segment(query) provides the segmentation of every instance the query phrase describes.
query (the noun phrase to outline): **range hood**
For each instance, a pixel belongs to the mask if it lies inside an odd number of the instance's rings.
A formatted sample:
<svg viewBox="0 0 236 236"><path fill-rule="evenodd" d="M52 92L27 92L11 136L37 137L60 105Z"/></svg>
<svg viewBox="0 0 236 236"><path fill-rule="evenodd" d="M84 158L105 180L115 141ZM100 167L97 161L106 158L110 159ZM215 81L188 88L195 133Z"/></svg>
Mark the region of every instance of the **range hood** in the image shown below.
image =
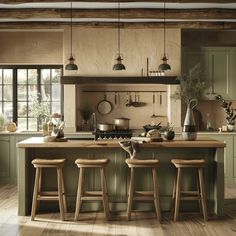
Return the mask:
<svg viewBox="0 0 236 236"><path fill-rule="evenodd" d="M172 85L176 84L180 84L180 80L175 76L159 76L139 77L132 76L128 77L120 77L104 76L96 77L76 76L62 76L61 79L61 84L104 84L102 83L111 84L172 84Z"/></svg>

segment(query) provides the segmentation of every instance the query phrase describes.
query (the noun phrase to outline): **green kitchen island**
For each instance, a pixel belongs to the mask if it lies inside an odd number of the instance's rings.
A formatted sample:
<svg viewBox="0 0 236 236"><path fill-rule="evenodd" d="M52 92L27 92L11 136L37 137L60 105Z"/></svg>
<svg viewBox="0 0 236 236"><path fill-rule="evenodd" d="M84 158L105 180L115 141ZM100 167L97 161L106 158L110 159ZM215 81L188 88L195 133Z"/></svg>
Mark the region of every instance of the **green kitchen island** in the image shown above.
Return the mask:
<svg viewBox="0 0 236 236"><path fill-rule="evenodd" d="M68 142L43 142L43 137L34 137L17 143L19 163L18 168L18 215L24 216L30 214L34 182L35 170L30 162L36 158L45 158L49 159L58 158L66 158L66 164L64 168L64 175L66 194L66 198L69 211L74 211L78 179L79 170L74 163L77 158L91 158L91 159L107 157L110 161L106 169L109 199L109 206L111 211L117 211L126 210L129 177L130 171L125 162L127 155L123 149L119 146L118 140L95 141L91 140L68 140ZM176 174L176 169L171 163L171 159L175 158L188 159L204 159L208 162L204 172L208 212L221 216L224 212L224 150L225 144L219 141L201 138L195 141L188 141L180 140L146 143L140 145L140 151L139 156L145 159L159 159L160 163L157 169L161 210L166 211L170 210L173 185ZM135 178L135 188L141 190L150 190L152 185L151 178L151 174L148 170L136 171ZM100 187L100 178L98 170L88 170L85 174L85 190L98 190ZM43 171L42 185L44 190L53 190L56 186L56 173L50 169ZM196 176L192 169L183 173L183 187L192 190L196 189ZM181 204L180 211L199 211L198 205L198 201L188 201ZM102 210L102 204L98 202L87 202L82 204L82 211L97 210ZM40 211L50 211L58 209L58 202L42 202L40 205ZM154 207L151 202L139 203L134 204L134 208L140 210L150 210Z"/></svg>

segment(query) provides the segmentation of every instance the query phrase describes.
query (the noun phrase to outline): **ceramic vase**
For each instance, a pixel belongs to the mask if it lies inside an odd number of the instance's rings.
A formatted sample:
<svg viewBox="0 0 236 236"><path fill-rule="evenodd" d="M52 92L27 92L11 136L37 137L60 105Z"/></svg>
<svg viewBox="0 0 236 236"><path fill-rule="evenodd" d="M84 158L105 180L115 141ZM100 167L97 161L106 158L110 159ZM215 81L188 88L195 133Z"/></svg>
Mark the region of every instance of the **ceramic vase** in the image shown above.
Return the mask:
<svg viewBox="0 0 236 236"><path fill-rule="evenodd" d="M196 125L193 113L193 108L197 105L197 101L196 99L191 99L187 105L187 109L184 122L182 133L182 136L184 140L196 140L197 136L197 132Z"/></svg>
<svg viewBox="0 0 236 236"><path fill-rule="evenodd" d="M164 138L167 140L173 140L175 136L175 132L173 131L165 131L164 134Z"/></svg>

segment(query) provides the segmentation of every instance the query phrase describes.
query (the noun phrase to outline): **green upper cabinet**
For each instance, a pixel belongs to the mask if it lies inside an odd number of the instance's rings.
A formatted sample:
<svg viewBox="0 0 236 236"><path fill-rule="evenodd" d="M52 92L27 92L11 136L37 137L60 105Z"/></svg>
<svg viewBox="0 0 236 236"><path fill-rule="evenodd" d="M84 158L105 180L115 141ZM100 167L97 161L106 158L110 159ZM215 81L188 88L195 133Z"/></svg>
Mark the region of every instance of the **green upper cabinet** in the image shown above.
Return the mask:
<svg viewBox="0 0 236 236"><path fill-rule="evenodd" d="M234 81L234 77L236 74L235 64L236 60L236 51L234 48L222 47L202 47L200 48L183 48L182 57L182 72L186 74L191 68L197 64L200 64L205 79L209 87L206 91L205 95L205 99L214 99L215 95L219 94L223 96L224 98L229 99L236 99L236 94L233 89L235 83Z"/></svg>

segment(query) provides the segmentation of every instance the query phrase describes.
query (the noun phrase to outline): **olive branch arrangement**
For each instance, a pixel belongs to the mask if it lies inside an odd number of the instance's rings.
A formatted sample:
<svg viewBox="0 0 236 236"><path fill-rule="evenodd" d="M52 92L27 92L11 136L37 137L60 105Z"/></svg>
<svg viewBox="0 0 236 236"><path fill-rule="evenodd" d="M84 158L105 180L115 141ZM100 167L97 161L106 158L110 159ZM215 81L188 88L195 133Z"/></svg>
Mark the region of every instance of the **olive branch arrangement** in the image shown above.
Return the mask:
<svg viewBox="0 0 236 236"><path fill-rule="evenodd" d="M227 102L221 95L217 95L216 94L215 99L218 101L222 103L221 106L221 108L222 106L226 114L226 116L227 124L231 125L235 125L236 115L236 108L235 110L232 106L232 102Z"/></svg>

